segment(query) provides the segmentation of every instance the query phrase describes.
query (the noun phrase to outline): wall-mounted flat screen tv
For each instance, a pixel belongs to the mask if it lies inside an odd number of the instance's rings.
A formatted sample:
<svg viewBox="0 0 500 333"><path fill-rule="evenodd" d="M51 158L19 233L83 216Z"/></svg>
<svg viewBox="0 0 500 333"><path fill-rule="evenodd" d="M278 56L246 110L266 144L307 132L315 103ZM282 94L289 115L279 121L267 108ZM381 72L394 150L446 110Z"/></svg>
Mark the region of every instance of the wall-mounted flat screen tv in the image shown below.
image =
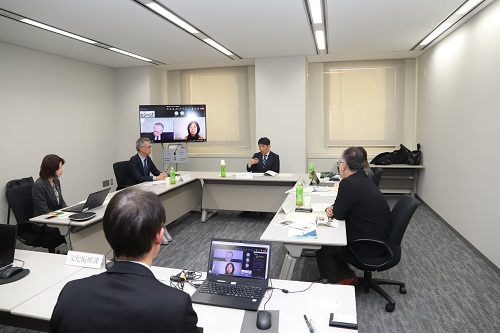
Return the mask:
<svg viewBox="0 0 500 333"><path fill-rule="evenodd" d="M206 113L206 105L202 104L193 104L191 105L139 105L140 137L146 137L150 139L152 143L191 142L207 142Z"/></svg>

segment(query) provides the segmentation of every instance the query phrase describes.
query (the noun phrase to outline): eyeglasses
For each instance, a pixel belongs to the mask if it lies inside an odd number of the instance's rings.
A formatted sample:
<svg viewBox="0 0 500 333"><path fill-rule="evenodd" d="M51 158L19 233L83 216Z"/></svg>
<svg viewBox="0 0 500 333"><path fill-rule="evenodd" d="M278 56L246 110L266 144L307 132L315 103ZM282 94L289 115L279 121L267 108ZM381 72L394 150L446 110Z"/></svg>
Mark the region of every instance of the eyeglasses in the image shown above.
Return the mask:
<svg viewBox="0 0 500 333"><path fill-rule="evenodd" d="M337 169L340 165L340 164L344 163L345 165L345 162L341 161L337 161L336 165L337 163Z"/></svg>
<svg viewBox="0 0 500 333"><path fill-rule="evenodd" d="M147 149L151 149L152 148L151 144L150 146L141 146Z"/></svg>

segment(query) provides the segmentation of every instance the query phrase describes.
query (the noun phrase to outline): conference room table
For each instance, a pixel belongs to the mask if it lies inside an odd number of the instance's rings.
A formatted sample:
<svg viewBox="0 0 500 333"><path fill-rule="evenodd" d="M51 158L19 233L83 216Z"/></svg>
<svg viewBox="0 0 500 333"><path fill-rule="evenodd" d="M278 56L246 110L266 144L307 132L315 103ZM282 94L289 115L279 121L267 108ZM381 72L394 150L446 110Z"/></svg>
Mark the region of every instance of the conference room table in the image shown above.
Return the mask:
<svg viewBox="0 0 500 333"><path fill-rule="evenodd" d="M68 249L86 252L106 254L110 252L111 249L104 236L102 225L102 219L107 205L109 201L117 192L110 192L103 205L91 210L97 214L94 217L86 221L72 221L67 217L73 213L67 213L53 218L47 219L47 214L41 215L30 219L31 222L44 223L50 226L59 228L62 235L65 235ZM158 181L141 183L133 186L141 189L152 192L158 195L164 206L166 211L166 225L174 221L185 214L201 205L202 187L200 179L193 178L188 180L183 181L179 179L175 184L171 184L167 181Z"/></svg>
<svg viewBox="0 0 500 333"><path fill-rule="evenodd" d="M266 212L277 212L286 197L285 192L294 186L298 180L305 176L300 174L279 174L273 177L261 174L239 173L227 173L226 177L221 177L218 172L196 172L180 171L176 184L170 184L168 180L160 181L145 182L133 186L158 194L166 210L167 225L187 213L200 207L202 208L201 222L206 222L214 211L221 210L236 210ZM102 206L91 210L96 213L95 217L86 221L72 222L68 217L70 213L48 219L46 214L35 217L29 221L40 223L59 228L62 234L66 236L66 241L70 250L105 254L110 252L111 248L105 239L102 229L102 219L108 202L116 192L111 192Z"/></svg>
<svg viewBox="0 0 500 333"><path fill-rule="evenodd" d="M221 210L229 210L259 212L277 212L283 202L287 198L285 192L293 187L304 175L297 173L280 173L274 176L269 176L262 173L251 173L245 172L239 173L227 172L226 177L221 177L219 172L189 172L190 176L203 180L202 211L201 222L206 222L210 217L212 211Z"/></svg>
<svg viewBox="0 0 500 333"><path fill-rule="evenodd" d="M31 270L30 274L24 278L8 285L0 285L0 294L5 295L23 295L8 304L4 296L0 302L0 323L39 330L48 331L50 318L60 292L66 283L72 280L83 278L104 272L104 268L95 269L70 266L63 264L66 256L18 250L15 257L25 259L25 267ZM305 314L314 321L317 332L345 332L344 329L329 327L328 322L330 313L340 314L356 318L355 288L351 286L334 285L295 281L271 280L272 287L288 289L289 293L284 293L279 290L268 291L258 308L263 310L265 301L270 298L269 302L265 306L265 310L279 310L279 321L273 322L273 326L279 325L278 332L309 332L303 317ZM251 328L255 329L255 312L197 304L192 304L198 316L198 326L203 327L205 333L217 333L221 332L230 333L240 333L245 316L251 317L250 324ZM170 276L177 274L181 269L158 267L153 266L152 271L159 280L168 285ZM186 283L183 290L191 295L196 290L192 286ZM39 282L38 286L32 290L26 290L26 286L35 284ZM203 279L206 273L202 273ZM39 278L45 276L44 280Z"/></svg>
<svg viewBox="0 0 500 333"><path fill-rule="evenodd" d="M283 243L287 250L280 275L280 279L291 279L297 258L299 258L304 250L319 250L323 245L330 246L345 246L347 243L345 221L336 221L339 225L334 227L323 225L318 225L316 230L317 234L317 238L294 238L290 237L288 228L277 224L290 218L290 214L294 214L296 193L293 191L289 193L283 206L291 207L292 212L287 214L282 209L276 214L260 238L262 241L266 241ZM315 188L317 186L311 186L303 188L305 192L304 196L310 196L312 205L318 204L325 207L334 203L338 186L338 181L332 187L328 187L328 191L324 192L313 192L309 193L307 189ZM302 214L322 214L326 215L323 208L322 210L309 213L299 213Z"/></svg>

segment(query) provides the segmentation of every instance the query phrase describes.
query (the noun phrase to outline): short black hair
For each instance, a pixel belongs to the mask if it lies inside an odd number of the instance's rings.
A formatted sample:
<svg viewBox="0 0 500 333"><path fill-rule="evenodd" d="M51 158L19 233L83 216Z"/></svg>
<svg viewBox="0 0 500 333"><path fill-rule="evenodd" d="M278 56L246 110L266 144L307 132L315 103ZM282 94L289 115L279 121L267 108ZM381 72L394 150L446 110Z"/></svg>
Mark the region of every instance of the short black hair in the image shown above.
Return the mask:
<svg viewBox="0 0 500 333"><path fill-rule="evenodd" d="M193 124L195 124L197 128L197 134L199 134L200 130L200 126L198 122L196 121L192 121L188 124L187 128L188 134L189 132L189 127Z"/></svg>
<svg viewBox="0 0 500 333"><path fill-rule="evenodd" d="M363 153L359 148L360 147L349 147L344 151L342 155L342 159L344 160L348 167L351 171L360 171L364 169L364 165L365 159Z"/></svg>
<svg viewBox="0 0 500 333"><path fill-rule="evenodd" d="M270 145L270 141L267 137L263 137L258 140L258 145L268 145L266 146Z"/></svg>
<svg viewBox="0 0 500 333"><path fill-rule="evenodd" d="M114 195L107 206L103 218L103 228L105 236L108 242L113 250L116 257L125 257L128 259L142 259L152 248L156 235L166 222L166 217L165 210L161 201L156 194L135 188L127 188Z"/></svg>

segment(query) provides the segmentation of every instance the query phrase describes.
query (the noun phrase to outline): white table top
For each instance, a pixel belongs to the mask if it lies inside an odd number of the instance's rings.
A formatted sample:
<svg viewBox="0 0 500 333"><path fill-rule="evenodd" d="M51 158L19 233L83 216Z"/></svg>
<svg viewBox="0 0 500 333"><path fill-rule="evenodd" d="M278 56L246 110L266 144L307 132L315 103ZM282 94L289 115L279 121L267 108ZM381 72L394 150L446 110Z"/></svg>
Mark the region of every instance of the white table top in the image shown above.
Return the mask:
<svg viewBox="0 0 500 333"><path fill-rule="evenodd" d="M108 194L103 205L94 209L90 210L96 213L96 216L86 221L77 222L69 220L68 216L74 213L66 213L60 217L56 217L49 219L47 219L45 214L29 219L33 222L44 223L51 226L84 227L92 225L101 221L108 203L115 194L120 191L116 191ZM170 184L168 180L147 182L141 183L133 186L142 189L146 191L150 191L160 196L160 195L176 189L197 180L196 177L188 181L177 180L176 184Z"/></svg>
<svg viewBox="0 0 500 333"><path fill-rule="evenodd" d="M266 310L280 310L279 332L296 332L300 331L307 332L303 316L305 314L314 320L318 332L344 332L339 329L328 327L329 313L333 312L356 316L355 293L354 287L350 286L315 284L305 292L285 294L279 290L274 290L271 299L266 306ZM101 273L104 269L98 270L94 269L84 268L62 280L13 309L12 313L17 315L45 320L49 320L60 292L65 284L72 280L82 278ZM204 333L218 332L239 333L245 312L246 311L198 304L192 304L198 316L198 326L204 327ZM278 280L272 280L272 286L280 288L284 288L290 291L300 291L309 287L311 283L305 282ZM159 280L168 285L170 276L179 273L180 269L157 267L152 267L153 272ZM184 290L191 295L196 290L191 286L185 283ZM263 309L266 298L260 304L259 309Z"/></svg>
<svg viewBox="0 0 500 333"><path fill-rule="evenodd" d="M261 240L266 241L278 242L286 244L311 245L319 246L323 245L338 246L344 246L347 244L345 222L343 221L339 221L339 227L337 228L319 225L317 228L317 233L318 237L313 239L297 239L288 237L288 228L281 226L275 224L279 222L286 220L286 214L282 211L275 215L273 219L260 238ZM321 192L304 194L304 196L311 196L311 203L326 203L333 204L335 197L327 196L321 196ZM286 200L291 200L295 203L295 193L293 192L289 194ZM307 248L307 245L302 247Z"/></svg>
<svg viewBox="0 0 500 333"><path fill-rule="evenodd" d="M15 259L19 259L24 261L24 268L29 269L30 273L22 279L8 284L0 285L0 310L5 311L9 311L27 300L49 288L56 283L64 279L81 270L81 267L69 266L65 265L66 256L62 255L31 251L20 250L16 250L15 255ZM14 266L22 266L21 262L14 260Z"/></svg>

